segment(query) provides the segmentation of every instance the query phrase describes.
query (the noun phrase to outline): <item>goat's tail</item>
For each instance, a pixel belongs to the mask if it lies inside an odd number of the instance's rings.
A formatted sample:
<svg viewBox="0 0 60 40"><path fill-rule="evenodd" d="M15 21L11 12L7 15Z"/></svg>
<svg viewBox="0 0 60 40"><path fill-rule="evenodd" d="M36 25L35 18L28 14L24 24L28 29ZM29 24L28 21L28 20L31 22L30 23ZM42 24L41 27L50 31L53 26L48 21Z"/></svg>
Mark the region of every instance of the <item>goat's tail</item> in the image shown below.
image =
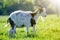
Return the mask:
<svg viewBox="0 0 60 40"><path fill-rule="evenodd" d="M8 19L4 26L6 29L7 25L8 27L9 21Z"/></svg>

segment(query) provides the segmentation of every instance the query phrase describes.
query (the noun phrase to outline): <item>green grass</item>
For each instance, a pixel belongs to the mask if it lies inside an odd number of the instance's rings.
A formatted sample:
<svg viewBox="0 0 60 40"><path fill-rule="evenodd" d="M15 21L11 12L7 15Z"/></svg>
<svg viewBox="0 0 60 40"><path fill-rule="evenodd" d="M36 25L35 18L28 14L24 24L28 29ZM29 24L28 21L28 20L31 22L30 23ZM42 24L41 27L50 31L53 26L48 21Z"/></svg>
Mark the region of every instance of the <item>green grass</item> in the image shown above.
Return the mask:
<svg viewBox="0 0 60 40"><path fill-rule="evenodd" d="M9 16L0 16L0 40L60 40L60 17L58 17L55 15L48 15L45 19L44 17L45 21L43 23L40 18L38 20L36 26L36 31L37 29L36 34L36 36L34 36L34 34L32 30L32 29L31 27L29 31L29 35L26 39L26 28L25 27L23 28L17 28L15 35L15 37L14 38L8 37L8 30L10 29L10 25L7 26L9 27L4 28L4 26L8 17Z"/></svg>

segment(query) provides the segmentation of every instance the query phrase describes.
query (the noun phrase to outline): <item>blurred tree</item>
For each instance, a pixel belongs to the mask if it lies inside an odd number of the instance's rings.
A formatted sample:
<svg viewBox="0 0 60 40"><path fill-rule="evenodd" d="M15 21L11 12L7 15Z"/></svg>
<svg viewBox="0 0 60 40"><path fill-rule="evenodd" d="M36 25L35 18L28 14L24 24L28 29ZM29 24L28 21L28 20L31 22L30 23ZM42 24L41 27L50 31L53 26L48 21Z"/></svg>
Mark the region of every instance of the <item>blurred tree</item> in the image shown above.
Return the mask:
<svg viewBox="0 0 60 40"><path fill-rule="evenodd" d="M9 14L14 11L17 10L33 10L34 8L32 1L33 0L0 0L0 15L4 15Z"/></svg>

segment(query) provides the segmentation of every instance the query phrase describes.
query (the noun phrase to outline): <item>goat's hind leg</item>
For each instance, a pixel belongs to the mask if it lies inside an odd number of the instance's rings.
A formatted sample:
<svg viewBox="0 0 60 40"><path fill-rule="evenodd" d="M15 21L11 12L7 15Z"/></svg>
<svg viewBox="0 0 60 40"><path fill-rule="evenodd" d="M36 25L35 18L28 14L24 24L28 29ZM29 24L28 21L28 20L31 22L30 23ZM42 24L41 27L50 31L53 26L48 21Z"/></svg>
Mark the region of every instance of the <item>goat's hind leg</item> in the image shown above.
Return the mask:
<svg viewBox="0 0 60 40"><path fill-rule="evenodd" d="M11 30L10 28L8 35L10 36L10 34L13 38L14 36L14 34L16 30L16 28L14 22L10 19L12 18L9 18L9 22L11 26Z"/></svg>
<svg viewBox="0 0 60 40"><path fill-rule="evenodd" d="M13 37L14 39L14 31L15 33L14 29L10 29L8 35Z"/></svg>
<svg viewBox="0 0 60 40"><path fill-rule="evenodd" d="M14 27L13 25L9 31L9 35L11 35L14 39L14 33L15 35L16 31L15 25ZM12 28L13 27L15 28Z"/></svg>

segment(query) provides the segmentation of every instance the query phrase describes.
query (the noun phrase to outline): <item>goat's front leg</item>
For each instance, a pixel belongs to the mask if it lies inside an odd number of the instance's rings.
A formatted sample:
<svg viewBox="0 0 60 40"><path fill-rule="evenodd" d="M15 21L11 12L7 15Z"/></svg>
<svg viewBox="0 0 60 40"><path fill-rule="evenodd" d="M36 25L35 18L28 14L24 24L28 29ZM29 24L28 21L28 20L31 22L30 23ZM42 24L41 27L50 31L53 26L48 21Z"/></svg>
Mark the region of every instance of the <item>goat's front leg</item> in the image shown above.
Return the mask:
<svg viewBox="0 0 60 40"><path fill-rule="evenodd" d="M30 20L28 18L25 22L26 28L26 38L28 35L29 31L29 27L31 24L30 25Z"/></svg>
<svg viewBox="0 0 60 40"><path fill-rule="evenodd" d="M34 25L33 27L34 35L36 35L36 29Z"/></svg>

